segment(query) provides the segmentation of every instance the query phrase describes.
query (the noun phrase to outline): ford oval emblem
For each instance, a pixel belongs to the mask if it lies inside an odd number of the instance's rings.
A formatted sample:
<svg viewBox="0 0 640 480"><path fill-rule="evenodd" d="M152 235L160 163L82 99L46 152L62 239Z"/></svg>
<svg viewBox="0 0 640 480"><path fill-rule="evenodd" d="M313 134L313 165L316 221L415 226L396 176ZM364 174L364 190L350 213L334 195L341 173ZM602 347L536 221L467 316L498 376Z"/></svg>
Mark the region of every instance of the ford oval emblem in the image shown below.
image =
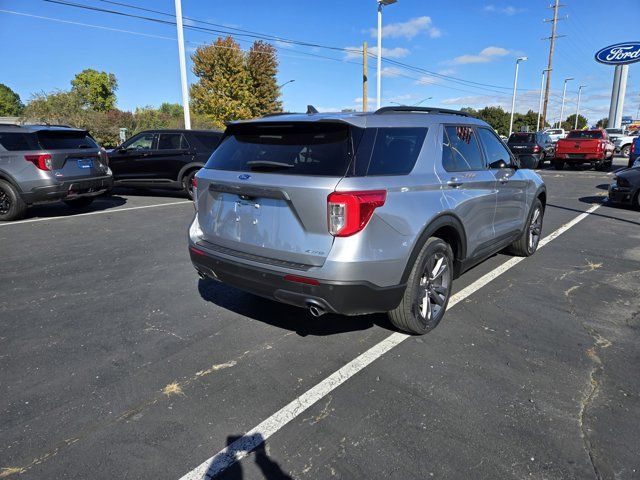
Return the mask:
<svg viewBox="0 0 640 480"><path fill-rule="evenodd" d="M597 62L610 65L620 65L629 64L640 61L640 42L626 42L609 46L600 50L594 55Z"/></svg>
<svg viewBox="0 0 640 480"><path fill-rule="evenodd" d="M247 180L251 178L251 175L247 174L242 174L237 177L241 180Z"/></svg>

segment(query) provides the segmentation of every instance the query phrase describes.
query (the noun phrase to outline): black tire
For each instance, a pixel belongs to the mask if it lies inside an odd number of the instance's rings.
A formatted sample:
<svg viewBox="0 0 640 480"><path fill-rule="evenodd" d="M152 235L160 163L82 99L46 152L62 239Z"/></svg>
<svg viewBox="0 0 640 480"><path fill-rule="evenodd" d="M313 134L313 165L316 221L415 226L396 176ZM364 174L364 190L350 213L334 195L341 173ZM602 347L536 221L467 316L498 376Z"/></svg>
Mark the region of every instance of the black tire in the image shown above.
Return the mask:
<svg viewBox="0 0 640 480"><path fill-rule="evenodd" d="M629 157L630 155L630 145L625 145L621 150L621 155L625 157Z"/></svg>
<svg viewBox="0 0 640 480"><path fill-rule="evenodd" d="M510 253L517 256L527 257L533 255L537 249L541 237L542 231L544 213L544 209L540 200L536 199L531 207L525 228L520 237L508 247L509 254Z"/></svg>
<svg viewBox="0 0 640 480"><path fill-rule="evenodd" d="M629 157L628 164L627 168L632 168L634 162L632 161L631 157Z"/></svg>
<svg viewBox="0 0 640 480"><path fill-rule="evenodd" d="M93 203L95 197L80 197L80 198L69 200L64 200L64 203L71 208L78 209L86 208Z"/></svg>
<svg viewBox="0 0 640 480"><path fill-rule="evenodd" d="M445 313L451 293L453 277L453 253L449 244L439 238L431 237L425 243L415 261L408 279L406 290L398 307L388 313L391 322L396 328L409 333L422 335L435 328L442 319ZM437 267L437 275L433 274Z"/></svg>
<svg viewBox="0 0 640 480"><path fill-rule="evenodd" d="M561 161L552 161L554 169L559 170L563 170L565 166L565 162Z"/></svg>
<svg viewBox="0 0 640 480"><path fill-rule="evenodd" d="M23 217L26 211L27 207L16 188L10 183L0 179L0 221L10 221L19 219Z"/></svg>
<svg viewBox="0 0 640 480"><path fill-rule="evenodd" d="M193 180L199 169L194 169L185 173L183 177L182 183L183 185L183 189L190 199L192 200L194 199L193 194Z"/></svg>

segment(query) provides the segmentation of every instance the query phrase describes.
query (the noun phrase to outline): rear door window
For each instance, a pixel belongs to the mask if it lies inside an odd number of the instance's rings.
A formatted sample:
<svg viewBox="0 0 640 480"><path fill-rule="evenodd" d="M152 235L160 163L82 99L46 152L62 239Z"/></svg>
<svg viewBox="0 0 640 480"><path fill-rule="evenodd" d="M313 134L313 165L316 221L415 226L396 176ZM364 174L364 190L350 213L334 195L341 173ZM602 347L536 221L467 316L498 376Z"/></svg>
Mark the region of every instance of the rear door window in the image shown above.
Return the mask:
<svg viewBox="0 0 640 480"><path fill-rule="evenodd" d="M189 145L183 135L179 133L159 133L158 145L157 150L173 150L188 149Z"/></svg>
<svg viewBox="0 0 640 480"><path fill-rule="evenodd" d="M387 175L405 175L411 172L415 164L423 144L427 132L427 128L378 128L375 141L367 172L367 176Z"/></svg>
<svg viewBox="0 0 640 480"><path fill-rule="evenodd" d="M40 150L40 148L37 144L34 134L15 132L8 132L6 133L0 133L0 144L5 150L10 151Z"/></svg>
<svg viewBox="0 0 640 480"><path fill-rule="evenodd" d="M99 148L95 141L85 132L53 131L40 131L36 133L40 146L45 150L57 150L80 149L95 149Z"/></svg>
<svg viewBox="0 0 640 480"><path fill-rule="evenodd" d="M475 134L474 129L468 126L445 126L443 132L443 166L447 172L452 172L482 170L486 168L484 162Z"/></svg>
<svg viewBox="0 0 640 480"><path fill-rule="evenodd" d="M199 150L203 149L212 151L217 146L219 142L221 137L221 133L192 133L190 138L194 138L196 143L195 147Z"/></svg>
<svg viewBox="0 0 640 480"><path fill-rule="evenodd" d="M226 136L207 162L205 168L236 171L258 171L270 173L321 176L341 176L345 174L351 159L350 132L347 124L315 123L270 124L262 123L231 125L228 129Z"/></svg>

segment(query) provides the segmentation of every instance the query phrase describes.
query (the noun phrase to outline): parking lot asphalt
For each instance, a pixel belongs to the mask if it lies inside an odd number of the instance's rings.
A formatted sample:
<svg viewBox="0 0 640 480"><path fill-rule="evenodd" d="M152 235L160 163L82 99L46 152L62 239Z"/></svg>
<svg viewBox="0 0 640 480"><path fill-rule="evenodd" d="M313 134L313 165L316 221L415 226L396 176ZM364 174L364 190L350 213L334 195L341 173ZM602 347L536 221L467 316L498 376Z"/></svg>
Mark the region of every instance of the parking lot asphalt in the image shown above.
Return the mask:
<svg viewBox="0 0 640 480"><path fill-rule="evenodd" d="M118 191L112 198L102 197L82 214L57 205L38 206L24 222L0 224L0 478L180 478L366 351L394 333L385 315L311 317L306 311L274 303L198 277L189 262L185 233L194 207L177 193ZM603 204L612 173L579 170L541 170L549 192L543 235L548 235L595 205L602 205L528 258L488 282L453 306L440 326L426 336L407 338L291 419L252 453L218 476L227 479L292 478L640 478L640 409L639 342L640 213ZM455 281L458 292L499 268L512 257L499 253Z"/></svg>

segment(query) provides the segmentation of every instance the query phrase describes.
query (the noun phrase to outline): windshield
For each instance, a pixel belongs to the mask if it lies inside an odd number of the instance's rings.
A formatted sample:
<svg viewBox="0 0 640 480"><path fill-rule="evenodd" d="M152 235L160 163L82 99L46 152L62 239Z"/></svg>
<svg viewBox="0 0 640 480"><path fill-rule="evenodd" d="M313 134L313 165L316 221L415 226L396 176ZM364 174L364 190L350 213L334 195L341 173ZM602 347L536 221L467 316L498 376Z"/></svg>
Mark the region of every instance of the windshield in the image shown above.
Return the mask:
<svg viewBox="0 0 640 480"><path fill-rule="evenodd" d="M527 133L516 133L512 134L507 143L516 144L535 143L536 139L535 138L535 134Z"/></svg>
<svg viewBox="0 0 640 480"><path fill-rule="evenodd" d="M623 130L622 129L614 128L610 128L606 129L607 133L612 134L623 134Z"/></svg>
<svg viewBox="0 0 640 480"><path fill-rule="evenodd" d="M562 130L554 129L552 130L546 130L545 133L552 135L562 134L563 132Z"/></svg>
<svg viewBox="0 0 640 480"><path fill-rule="evenodd" d="M568 134L567 138L572 139L602 139L603 135L602 131L573 131Z"/></svg>

